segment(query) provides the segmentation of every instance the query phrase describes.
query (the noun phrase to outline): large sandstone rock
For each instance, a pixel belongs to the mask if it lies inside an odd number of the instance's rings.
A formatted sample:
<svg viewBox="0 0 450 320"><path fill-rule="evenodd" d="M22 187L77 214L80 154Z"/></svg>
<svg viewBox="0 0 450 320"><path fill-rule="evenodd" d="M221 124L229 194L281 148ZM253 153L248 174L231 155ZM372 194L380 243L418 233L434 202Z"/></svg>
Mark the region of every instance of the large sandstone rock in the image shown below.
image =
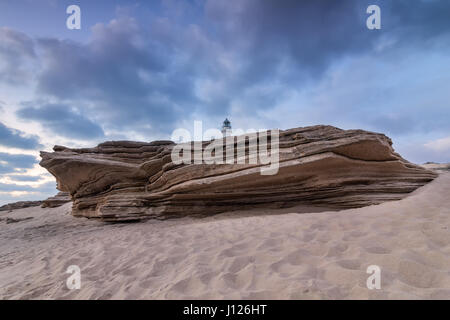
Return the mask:
<svg viewBox="0 0 450 320"><path fill-rule="evenodd" d="M56 145L53 153L41 152L42 160L40 164L56 177L59 190L69 192L73 200L73 215L112 221L135 220L154 218L165 218L198 214L212 214L226 211L259 207L285 207L303 204L340 208L360 207L399 199L435 178L437 174L408 162L393 150L391 140L384 135L360 130L343 130L329 126L315 126L280 131L280 167L277 175L260 175L261 164L185 164L175 165L171 159L171 151L175 144L169 141L157 141L149 143L124 141L106 142L94 148L72 149Z"/></svg>

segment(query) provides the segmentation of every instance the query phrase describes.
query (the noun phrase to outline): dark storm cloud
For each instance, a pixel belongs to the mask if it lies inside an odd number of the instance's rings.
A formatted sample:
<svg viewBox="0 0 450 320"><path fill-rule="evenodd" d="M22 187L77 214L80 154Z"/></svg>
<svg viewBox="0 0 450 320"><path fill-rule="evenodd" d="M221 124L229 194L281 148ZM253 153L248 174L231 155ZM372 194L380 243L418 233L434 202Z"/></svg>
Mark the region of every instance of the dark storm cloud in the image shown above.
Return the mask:
<svg viewBox="0 0 450 320"><path fill-rule="evenodd" d="M180 26L174 21L169 21L165 24L160 21L153 23L149 35L132 18L122 18L105 25L101 24L94 26L92 41L85 45L50 39L40 39L39 45L44 51L44 68L39 77L39 88L41 92L63 99L88 99L96 101L97 113L102 115L102 120L111 128L137 127L148 124L156 130L170 132L175 122L197 112L204 115L226 115L233 100L240 98L248 102L248 111L271 107L283 93L253 91L254 86L268 84L275 79L286 87L298 86L305 78L319 76L333 58L352 50L366 50L377 36L367 33L364 23L365 11L353 1L326 2L322 1L311 3L287 1L281 4L269 1L260 2L244 1L215 1L206 3L204 26ZM203 81L217 85L221 89L211 93L207 99L200 98L196 91L196 81ZM237 66L237 71L230 71L221 61L222 55L228 55L228 63ZM236 14L235 6L242 6ZM211 34L212 29L217 29L217 34Z"/></svg>
<svg viewBox="0 0 450 320"><path fill-rule="evenodd" d="M206 11L209 17L222 27L223 36L228 46L239 45L248 56L252 58L247 71L251 81L259 81L273 75L279 64L288 59L300 74L308 74L322 70L331 58L349 51L367 49L378 34L370 33L365 29L364 10L362 3L350 0L334 1L304 1L286 0L282 2L276 1L208 1Z"/></svg>
<svg viewBox="0 0 450 320"><path fill-rule="evenodd" d="M78 113L60 111L52 114L55 108L28 108L18 112L21 117L40 121L56 133L72 138L89 138L103 135L99 125L88 119L96 119L104 129L141 132L148 129L152 132L170 133L178 121L194 115L201 117L227 116L234 101L239 101L249 115L262 110L269 110L281 100L286 90L300 90L307 85L321 79L330 66L344 58L353 57L367 53L378 54L379 47L389 40L391 44L388 50L403 52L408 49L414 53L424 42L428 45L449 35L450 23L447 14L450 9L450 2L445 0L391 1L374 0L306 1L211 0L203 2L203 6L189 5L190 19L183 18L183 11L169 12L179 6L168 6L165 16L154 16L145 22L123 16L106 24L97 24L92 29L92 37L88 43L79 43L51 38L35 40L35 49L23 34L14 52L26 52L25 56L33 57L37 47L41 53L41 71L37 74L38 92L55 100L67 101L78 109ZM374 31L366 29L366 7L371 4L379 4L382 10L382 29Z"/></svg>
<svg viewBox="0 0 450 320"><path fill-rule="evenodd" d="M37 163L37 159L33 156L30 155L16 154L0 153L0 174L5 174L12 173L18 171L24 171L24 169L31 169Z"/></svg>
<svg viewBox="0 0 450 320"><path fill-rule="evenodd" d="M152 47L146 43L139 43L139 31L133 19L114 20L107 26L100 24L93 27L93 39L89 44L83 45L72 42L53 39L39 39L38 44L44 51L44 59L45 67L39 78L40 90L58 97L75 97L86 94L86 89L91 88L90 96L106 94L114 96L119 91L126 95L144 95L148 89L139 78L139 70L145 71L158 72L162 71L166 62L161 59L162 55L156 53L158 48ZM77 92L81 88L82 92Z"/></svg>
<svg viewBox="0 0 450 320"><path fill-rule="evenodd" d="M36 136L25 136L23 132L6 126L0 122L0 145L8 147L24 149L37 149L43 146L39 143L39 138Z"/></svg>
<svg viewBox="0 0 450 320"><path fill-rule="evenodd" d="M33 40L26 35L6 27L0 27L0 81L10 84L21 84L28 81L31 76L31 71L27 68L36 57Z"/></svg>
<svg viewBox="0 0 450 320"><path fill-rule="evenodd" d="M444 0L421 0L415 1L405 0L387 1L379 1L388 8L387 17L388 26L396 27L404 41L417 41L433 39L442 35L448 35L450 31L450 23L449 19L450 5L450 1Z"/></svg>
<svg viewBox="0 0 450 320"><path fill-rule="evenodd" d="M176 107L190 103L195 100L190 75L182 73L183 66L178 69L171 68L172 61L170 61L171 49L151 41L139 28L134 20L129 17L111 21L108 25L99 24L93 27L93 36L91 42L85 45L53 39L40 39L37 44L44 50L44 70L39 76L39 88L41 92L61 99L84 100L95 101L96 107L93 113L101 114L104 122L113 126L123 128L127 124L131 126L151 124L162 127L173 120L176 112L183 113L186 109ZM70 130L71 136L75 137L76 130Z"/></svg>
<svg viewBox="0 0 450 320"><path fill-rule="evenodd" d="M382 114L374 117L367 122L372 128L389 135L399 136L404 135L418 133L425 133L434 131L445 132L449 129L450 109L448 106L439 110L431 106L427 108L429 111L425 115L418 112L397 112L394 114L391 113L387 115Z"/></svg>
<svg viewBox="0 0 450 320"><path fill-rule="evenodd" d="M305 1L289 0L280 1L270 0L266 1L252 0L241 1L209 0L206 6L206 13L212 21L219 25L223 39L229 47L236 46L241 47L249 62L244 78L251 82L256 82L272 77L280 65L287 60L291 76L296 77L320 75L322 71L328 67L330 63L342 56L371 51L382 36L392 37L406 45L412 41L434 38L450 32L450 23L448 16L450 9L450 2L445 0L416 1L348 0L333 1L325 0ZM372 31L366 28L366 20L369 16L365 10L371 3L381 6L382 20L382 30Z"/></svg>
<svg viewBox="0 0 450 320"><path fill-rule="evenodd" d="M83 139L93 139L103 137L104 133L101 127L81 114L76 112L66 105L62 104L46 104L38 107L26 107L17 111L17 115L22 119L29 120L35 120L42 124L44 128L52 130L53 132L65 137Z"/></svg>

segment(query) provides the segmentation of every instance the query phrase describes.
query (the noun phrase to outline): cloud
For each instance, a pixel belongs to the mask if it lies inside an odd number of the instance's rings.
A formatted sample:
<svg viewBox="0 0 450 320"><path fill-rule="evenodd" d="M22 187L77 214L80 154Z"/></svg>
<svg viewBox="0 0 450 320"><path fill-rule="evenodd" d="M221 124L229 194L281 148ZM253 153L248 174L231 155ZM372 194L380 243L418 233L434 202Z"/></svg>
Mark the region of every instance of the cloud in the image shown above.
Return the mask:
<svg viewBox="0 0 450 320"><path fill-rule="evenodd" d="M26 107L16 111L19 118L27 120L33 120L37 121L43 125L45 129L50 129L55 134L69 138L82 139L95 139L104 136L104 132L100 126L94 122L70 107L70 106L62 104L47 104L37 107ZM26 105L31 103L25 103Z"/></svg>
<svg viewBox="0 0 450 320"><path fill-rule="evenodd" d="M45 175L35 176L19 175L18 172L26 173L28 169L32 169L38 161L34 156L21 154L16 154L0 153L0 173L2 180L0 183L0 205L21 200L39 200L44 199L56 193L56 183L53 181L47 182L49 179L45 179Z"/></svg>
<svg viewBox="0 0 450 320"><path fill-rule="evenodd" d="M41 193L55 192L56 188L56 183L54 182L47 182L35 187L24 185L0 183L0 191L3 192L12 192L16 191L16 192L20 191L29 192L43 192Z"/></svg>
<svg viewBox="0 0 450 320"><path fill-rule="evenodd" d="M300 1L290 0L284 1L282 5L276 1L266 1L262 2L253 0L235 1L209 0L206 5L206 11L209 19L219 25L223 37L229 46L238 47L249 59L244 70L248 79L253 82L267 79L279 73L288 73L285 77L303 78L321 74L331 61L345 53L370 49L373 41L379 37L379 33L368 33L363 23L365 11L360 3L351 0L333 1ZM289 70L280 70L285 62L289 65Z"/></svg>
<svg viewBox="0 0 450 320"><path fill-rule="evenodd" d="M4 153L0 152L0 174L14 173L18 171L23 171L23 169L31 169L37 163L37 159L34 156L21 154L14 154Z"/></svg>
<svg viewBox="0 0 450 320"><path fill-rule="evenodd" d="M41 180L42 178L42 176L35 176L23 175L11 174L7 176L14 181L27 182L36 182Z"/></svg>
<svg viewBox="0 0 450 320"><path fill-rule="evenodd" d="M39 137L35 135L27 135L23 132L19 130L7 127L7 126L0 122L0 145L8 147L23 149L35 149L43 147L39 142Z"/></svg>
<svg viewBox="0 0 450 320"><path fill-rule="evenodd" d="M15 192L26 191L30 191L34 190L32 187L28 186L21 185L11 184L0 183L0 192L12 192L17 191Z"/></svg>
<svg viewBox="0 0 450 320"><path fill-rule="evenodd" d="M57 193L56 184L55 182L47 182L35 187L11 184L0 183L0 205L18 201L22 201L43 200Z"/></svg>
<svg viewBox="0 0 450 320"><path fill-rule="evenodd" d="M406 0L401 0L393 1L385 0L379 2L388 8L387 17L388 26L395 26L402 40L406 42L415 42L418 46L425 41L427 43L444 35L449 36L450 30L450 25L448 17L448 13L450 10L450 2L445 0L421 0L413 2Z"/></svg>
<svg viewBox="0 0 450 320"><path fill-rule="evenodd" d="M450 163L450 136L445 138L433 140L425 143L416 143L412 142L403 144L397 147L396 150L398 152L405 158L416 163L424 163L430 161L440 163Z"/></svg>
<svg viewBox="0 0 450 320"><path fill-rule="evenodd" d="M0 27L0 81L11 85L22 84L29 81L32 76L30 68L36 58L35 48L33 40L25 34L6 27Z"/></svg>
<svg viewBox="0 0 450 320"><path fill-rule="evenodd" d="M180 114L184 113L185 109L176 110L178 103L184 106L194 100L191 89L192 85L188 74L183 74L177 69L171 68L170 49L165 50L158 44L153 42L138 26L134 18L122 17L105 25L99 23L92 28L92 39L87 45L53 39L40 39L37 44L43 51L43 69L38 78L38 88L41 93L59 99L69 99L77 102L77 107L82 108L85 103L95 104L94 110L86 108L80 111L98 116L104 125L111 129L121 128L125 130L129 127L139 131L139 127L153 126L159 130L166 130L167 126ZM75 130L70 132L74 138Z"/></svg>
<svg viewBox="0 0 450 320"><path fill-rule="evenodd" d="M450 153L450 137L446 137L444 138L438 139L434 141L431 141L425 144L426 147L435 151L446 151Z"/></svg>
<svg viewBox="0 0 450 320"><path fill-rule="evenodd" d="M150 31L130 17L122 16L106 24L99 23L92 28L92 36L89 42L84 44L48 38L38 40L37 45L43 53L42 62L42 71L37 77L39 93L61 100L72 100L84 115L98 119L105 130L112 131L122 130L158 134L169 134L179 121L192 117L223 117L229 114L235 101L243 101L249 113L263 109L269 109L283 97L285 88L300 87L303 81L321 76L333 59L353 50L367 50L378 36L369 34L361 22L353 1L346 0L335 4L320 2L316 5L304 5L297 1L281 6L269 1L259 7L253 1L233 2L207 2L205 6L205 25L193 23L186 25L172 17L182 14L177 10L177 14L152 19ZM345 39L353 32L356 39ZM82 106L88 104L94 104L95 108ZM355 16L354 20L347 18L348 14ZM218 32L213 36L214 27Z"/></svg>
<svg viewBox="0 0 450 320"><path fill-rule="evenodd" d="M164 12L151 16L144 24L124 13L107 24L99 23L92 27L90 40L85 43L49 38L41 38L33 41L24 35L14 37L20 39L17 52L32 57L39 51L40 70L36 75L38 94L52 97L55 103L74 105L86 119L96 119L106 131L114 131L170 134L178 122L193 117L222 117L228 115L236 104L244 104L248 114L270 109L284 98L286 90L300 90L312 82L319 81L336 61L363 54L415 45L424 41L431 42L438 37L449 34L449 23L442 13L450 8L448 1L420 1L412 5L410 1L355 0L327 1L305 1L285 0L282 5L277 1L244 0L240 1L212 0L190 5L173 1L163 3ZM382 29L376 32L367 30L365 23L367 16L366 9L369 4L379 4L382 8ZM75 132L70 129L65 136Z"/></svg>
<svg viewBox="0 0 450 320"><path fill-rule="evenodd" d="M270 109L283 99L287 90L298 90L321 79L336 61L369 53L376 54L381 50L402 51L407 47L413 48L424 41L431 43L440 37L449 34L449 24L440 13L450 8L447 1L421 1L413 5L408 1L357 1L353 0L331 1L318 0L313 2L288 0L283 2L247 0L240 1L214 0L205 2L203 8L189 6L189 18L193 18L192 9L199 10L202 17L185 24L182 12L175 1L166 6L165 16L157 16L148 21L150 28L146 28L136 19L123 15L107 24L98 23L93 27L90 41L84 44L48 38L38 40L37 45L43 52L42 72L38 75L38 88L41 93L62 100L69 99L77 102L80 109L86 101L95 104L95 108L84 108L82 113L91 115L100 121L105 129L168 134L178 122L193 116L206 118L228 116L236 103L243 104L248 114ZM374 32L367 29L365 23L367 16L366 9L369 4L379 4L382 8L382 29ZM437 19L429 19L436 15Z"/></svg>
<svg viewBox="0 0 450 320"><path fill-rule="evenodd" d="M275 0L262 1L254 0L233 1L223 0L208 0L205 7L206 15L216 25L227 47L236 48L247 57L247 65L244 71L249 80L253 82L262 81L277 75L287 62L285 73L286 80L302 79L306 76L315 77L320 76L333 61L343 57L372 51L388 38L392 38L399 45L417 44L424 40L430 41L450 32L450 24L446 14L450 9L450 3L444 0L438 1L418 1L413 4L409 1L351 0L329 1L325 0L307 1L286 0L281 4ZM377 31L371 31L366 28L366 9L370 3L381 5L382 15L382 29Z"/></svg>

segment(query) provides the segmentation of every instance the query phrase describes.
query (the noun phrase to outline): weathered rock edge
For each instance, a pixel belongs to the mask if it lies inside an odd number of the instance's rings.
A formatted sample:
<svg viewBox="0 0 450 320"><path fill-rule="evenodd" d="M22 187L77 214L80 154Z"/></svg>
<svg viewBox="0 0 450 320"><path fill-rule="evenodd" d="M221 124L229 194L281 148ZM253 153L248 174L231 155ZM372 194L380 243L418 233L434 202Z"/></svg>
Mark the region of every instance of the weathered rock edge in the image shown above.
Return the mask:
<svg viewBox="0 0 450 320"><path fill-rule="evenodd" d="M42 203L42 201L17 201L19 202L9 203L4 205L0 207L0 212L3 211L12 211L14 210L40 206Z"/></svg>
<svg viewBox="0 0 450 320"><path fill-rule="evenodd" d="M56 177L58 189L71 195L73 202L72 212L74 216L81 216L109 221L122 221L155 218L161 219L188 215L208 215L232 210L265 207L286 207L300 205L309 205L340 209L360 207L400 199L435 178L437 174L407 161L393 150L391 141L386 135L360 130L343 130L330 126L319 125L280 131L280 167L277 175L260 175L261 164L208 165L204 164L174 165L171 160L171 151L175 144L170 141L139 142L123 141L105 142L93 148L73 149L55 145L53 153L41 152L41 165ZM210 143L204 142L203 147Z"/></svg>
<svg viewBox="0 0 450 320"><path fill-rule="evenodd" d="M44 208L54 208L59 207L63 205L68 202L72 201L70 194L67 192L59 192L54 196L50 197L45 200L42 201L41 207Z"/></svg>

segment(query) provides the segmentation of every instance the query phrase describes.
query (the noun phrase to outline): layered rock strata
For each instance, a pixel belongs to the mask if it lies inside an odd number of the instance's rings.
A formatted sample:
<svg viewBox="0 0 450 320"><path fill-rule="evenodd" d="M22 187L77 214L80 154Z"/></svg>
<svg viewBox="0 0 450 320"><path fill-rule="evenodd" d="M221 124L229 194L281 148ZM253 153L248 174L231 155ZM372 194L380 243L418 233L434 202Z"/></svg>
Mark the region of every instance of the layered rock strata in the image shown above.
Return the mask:
<svg viewBox="0 0 450 320"><path fill-rule="evenodd" d="M279 169L276 175L261 175L260 168L266 166L259 161L255 164L246 163L242 164L175 164L172 160L171 153L176 144L170 141L139 142L123 141L105 142L93 148L73 149L55 145L53 153L41 152L42 160L40 164L56 177L58 189L69 193L73 201L72 215L112 221L120 221L175 217L191 215L208 215L231 210L269 207L288 207L302 204L340 209L366 206L399 199L435 178L436 174L404 159L393 150L391 140L382 134L358 130L343 130L330 126L314 126L287 130L279 132ZM232 148L239 149L236 141L226 140L224 150ZM250 138L244 150L248 161ZM202 142L202 149L206 149L210 142Z"/></svg>
<svg viewBox="0 0 450 320"><path fill-rule="evenodd" d="M59 192L54 196L50 197L45 200L42 201L41 207L44 208L53 208L61 206L66 203L72 201L71 197L69 192Z"/></svg>
<svg viewBox="0 0 450 320"><path fill-rule="evenodd" d="M0 207L0 211L9 211L26 208L30 207L34 207L39 206L42 204L42 201L18 201L20 202L9 203Z"/></svg>

